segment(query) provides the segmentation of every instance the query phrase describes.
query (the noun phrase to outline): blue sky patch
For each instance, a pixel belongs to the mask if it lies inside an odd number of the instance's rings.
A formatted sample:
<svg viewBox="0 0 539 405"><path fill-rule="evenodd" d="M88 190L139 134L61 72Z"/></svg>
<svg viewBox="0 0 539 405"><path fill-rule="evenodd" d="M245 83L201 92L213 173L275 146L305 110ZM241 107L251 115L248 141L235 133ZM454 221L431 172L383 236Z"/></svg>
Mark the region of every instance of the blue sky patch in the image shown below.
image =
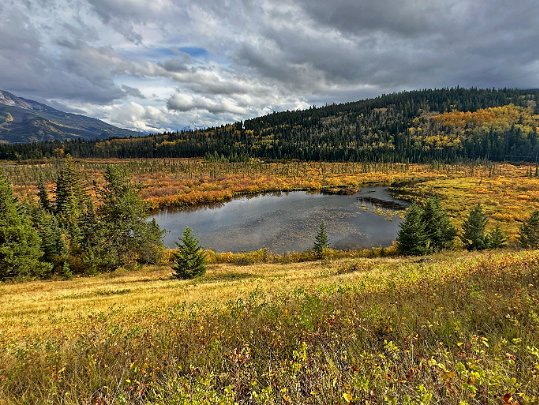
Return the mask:
<svg viewBox="0 0 539 405"><path fill-rule="evenodd" d="M208 55L208 51L206 49L198 47L180 47L179 50L195 58L204 57Z"/></svg>

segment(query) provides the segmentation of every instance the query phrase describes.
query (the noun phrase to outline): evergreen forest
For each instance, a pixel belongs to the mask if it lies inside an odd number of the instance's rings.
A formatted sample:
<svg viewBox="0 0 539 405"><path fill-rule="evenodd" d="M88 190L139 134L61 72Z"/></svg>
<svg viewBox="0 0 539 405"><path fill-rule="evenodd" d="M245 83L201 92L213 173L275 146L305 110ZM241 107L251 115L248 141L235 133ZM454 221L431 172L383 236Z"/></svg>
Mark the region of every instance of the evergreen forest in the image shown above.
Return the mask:
<svg viewBox="0 0 539 405"><path fill-rule="evenodd" d="M264 116L213 128L162 133L141 137L88 141L79 140L18 144L0 144L0 159L30 159L68 155L75 157L120 158L204 157L209 160L234 162L256 158L268 160L293 159L311 161L415 162L483 160L519 162L535 162L539 154L537 135L539 123L539 90L458 88L449 88L401 92L355 102L314 107L306 110L277 112Z"/></svg>

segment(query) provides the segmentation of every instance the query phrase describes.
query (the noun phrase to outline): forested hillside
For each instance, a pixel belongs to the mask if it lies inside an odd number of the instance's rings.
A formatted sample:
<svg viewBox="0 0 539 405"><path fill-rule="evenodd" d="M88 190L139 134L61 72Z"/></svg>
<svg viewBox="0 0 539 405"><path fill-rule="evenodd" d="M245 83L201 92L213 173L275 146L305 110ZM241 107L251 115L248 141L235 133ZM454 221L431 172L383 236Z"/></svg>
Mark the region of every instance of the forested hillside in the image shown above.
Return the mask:
<svg viewBox="0 0 539 405"><path fill-rule="evenodd" d="M38 158L70 153L75 157L116 157L120 158L173 157L204 157L214 160L236 161L251 158L344 161L452 161L466 159L487 159L497 161L535 161L539 152L537 137L539 122L538 108L539 90L493 89L470 89L452 88L397 93L350 103L332 105L300 111L282 112L219 127L202 130L166 133L140 138L118 139L95 141L50 142L21 145L0 145L0 159Z"/></svg>

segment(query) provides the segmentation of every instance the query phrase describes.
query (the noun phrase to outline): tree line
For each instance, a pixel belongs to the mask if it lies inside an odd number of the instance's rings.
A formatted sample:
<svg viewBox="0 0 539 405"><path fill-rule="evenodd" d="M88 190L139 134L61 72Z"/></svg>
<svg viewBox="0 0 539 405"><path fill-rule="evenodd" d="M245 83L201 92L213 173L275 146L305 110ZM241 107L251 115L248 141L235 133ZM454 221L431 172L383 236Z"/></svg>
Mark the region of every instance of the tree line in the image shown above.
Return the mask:
<svg viewBox="0 0 539 405"><path fill-rule="evenodd" d="M484 127L471 124L459 129L448 120L442 122L432 121L431 115L458 111L476 112L482 109L512 105L521 111L526 110L532 118L539 112L539 90L493 89L464 89L458 88L425 90L396 93L356 102L315 107L301 111L285 111L222 126L205 129L162 133L144 137L90 141L47 142L23 144L0 144L0 159L20 159L52 157L67 154L77 157L124 158L204 157L214 161L244 161L253 157L270 160L291 159L315 161L414 162L452 162L465 160L486 159L497 161L536 161L539 154L537 125L523 125L526 121L519 114L506 116L511 120L507 125L499 126L487 121Z"/></svg>
<svg viewBox="0 0 539 405"><path fill-rule="evenodd" d="M463 222L460 235L450 221L447 213L442 207L438 198L434 197L428 199L424 205L414 203L408 209L397 236L397 249L399 253L407 255L424 255L452 248L457 235L464 246L468 251L501 248L506 246L507 238L498 224L490 232L486 232L488 217L484 212L480 204L475 205ZM519 245L524 248L539 249L539 211L534 211L526 221L520 226Z"/></svg>
<svg viewBox="0 0 539 405"><path fill-rule="evenodd" d="M76 274L95 274L121 267L132 268L139 265L160 263L164 258L165 248L162 242L163 232L154 220L148 221L148 207L138 194L138 186L132 183L126 170L118 166L108 166L105 172L105 185L101 187L94 186L93 190L98 196L98 205L96 209L72 160L67 158L56 180L54 191L54 199L50 197L48 190L43 181L39 182L38 203L21 203L14 196L13 189L5 176L0 175L0 261L0 281L18 278L44 278L57 275L69 278ZM204 274L206 268L204 252L190 229L186 228L173 254L173 274L176 278L189 279Z"/></svg>
<svg viewBox="0 0 539 405"><path fill-rule="evenodd" d="M95 185L91 191L86 188L72 160L67 158L55 182L53 198L42 180L39 185L38 203L20 202L15 199L11 185L5 177L0 175L0 271L0 280L25 277L46 277L57 274L69 277L75 274L93 274L103 271L109 271L122 266L128 267L159 262L163 256L162 231L155 222L147 220L148 210L144 201L139 197L137 185L133 184L127 172L119 166L109 166L105 172L105 184L100 187ZM90 191L97 195L97 207L93 202Z"/></svg>
<svg viewBox="0 0 539 405"><path fill-rule="evenodd" d="M451 222L438 197L430 197L424 204L414 203L407 209L404 219L400 226L396 241L397 253L404 255L425 255L453 248L455 239L458 237L467 251L502 248L507 245L507 238L498 223L490 232L486 231L488 219L480 204L475 205L463 222L460 234ZM526 221L520 226L519 245L523 248L539 249L539 211L534 211ZM316 235L312 250L314 257L318 259L324 259L327 255L330 244L325 224L322 222Z"/></svg>

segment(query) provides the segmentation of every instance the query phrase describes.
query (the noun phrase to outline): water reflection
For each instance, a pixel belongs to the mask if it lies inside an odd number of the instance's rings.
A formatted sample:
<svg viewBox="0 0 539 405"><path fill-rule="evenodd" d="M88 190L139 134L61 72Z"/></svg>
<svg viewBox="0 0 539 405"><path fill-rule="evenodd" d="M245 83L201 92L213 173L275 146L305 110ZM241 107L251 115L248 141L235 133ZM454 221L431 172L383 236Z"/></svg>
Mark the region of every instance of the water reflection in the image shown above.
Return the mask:
<svg viewBox="0 0 539 405"><path fill-rule="evenodd" d="M165 244L172 248L186 225L191 227L204 247L220 251L247 251L265 247L276 253L283 253L287 251L303 251L311 248L320 222L325 221L332 247L342 249L389 245L395 238L401 221L399 217L388 213L397 213L394 208L402 207L407 204L393 198L386 188L381 187L363 188L359 193L351 195L338 195L316 194L300 191L284 193L275 193L239 198L219 205L201 207L194 210L164 211L153 216L161 227L168 231L165 237ZM385 215L380 215L376 208L382 205Z"/></svg>

